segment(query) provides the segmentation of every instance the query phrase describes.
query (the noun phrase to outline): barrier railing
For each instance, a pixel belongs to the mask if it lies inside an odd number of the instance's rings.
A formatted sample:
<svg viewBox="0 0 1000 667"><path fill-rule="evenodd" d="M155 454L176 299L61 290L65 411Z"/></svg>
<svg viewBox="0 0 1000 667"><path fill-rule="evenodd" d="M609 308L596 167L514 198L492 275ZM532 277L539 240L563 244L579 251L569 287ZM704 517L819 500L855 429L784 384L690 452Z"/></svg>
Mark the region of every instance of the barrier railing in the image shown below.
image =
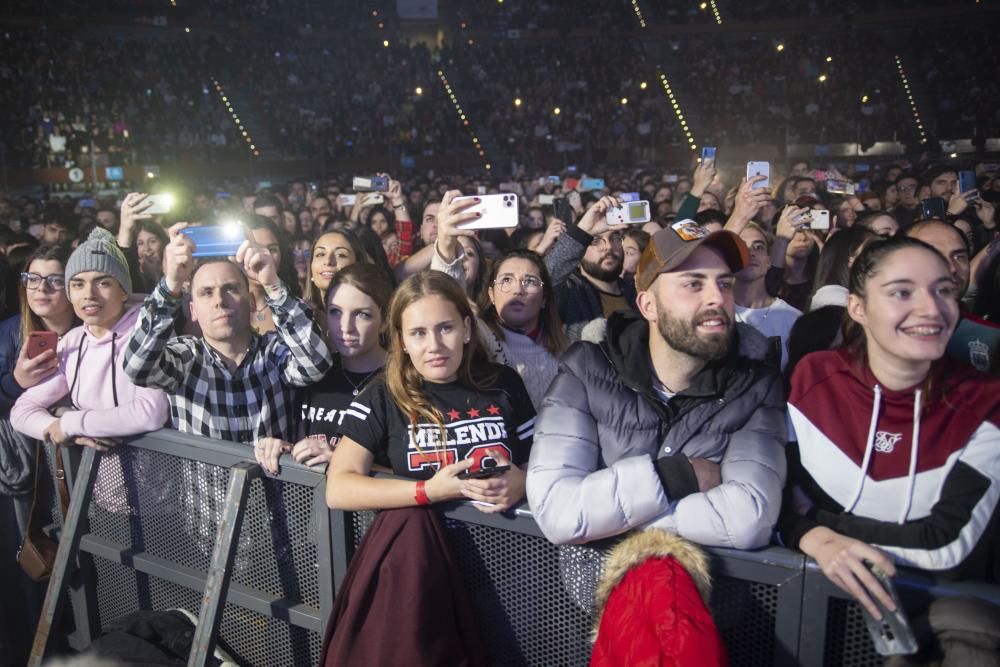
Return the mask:
<svg viewBox="0 0 1000 667"><path fill-rule="evenodd" d="M163 430L131 441L113 454L95 457L92 450L72 456L73 507L66 520L59 558L67 567L53 576L33 654L40 661L54 637L65 637L72 648L83 650L113 619L137 609L184 608L200 616L189 665L203 665L217 642L242 665L316 665L335 590L374 512L329 512L325 504L323 472L285 461L278 476L261 475L246 446ZM601 571L602 545L558 547L547 542L525 506L508 515L485 515L466 503L442 507L488 652L497 665L582 665L589 660L593 594ZM714 580L711 607L734 665L879 665L859 610L801 554L777 547L753 552L709 548ZM905 600L938 595L973 594L1000 604L1000 588L976 583L945 584L907 571L897 581ZM73 610L59 625L60 604ZM64 602L52 589L69 591Z"/></svg>

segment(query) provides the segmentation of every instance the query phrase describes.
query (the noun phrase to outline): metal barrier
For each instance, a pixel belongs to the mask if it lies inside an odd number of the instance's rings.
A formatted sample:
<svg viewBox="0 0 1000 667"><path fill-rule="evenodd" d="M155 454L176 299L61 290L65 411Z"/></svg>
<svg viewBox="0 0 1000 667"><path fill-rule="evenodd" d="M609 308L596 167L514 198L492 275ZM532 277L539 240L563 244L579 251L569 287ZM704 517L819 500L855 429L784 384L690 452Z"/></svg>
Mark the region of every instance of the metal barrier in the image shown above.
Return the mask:
<svg viewBox="0 0 1000 667"><path fill-rule="evenodd" d="M217 639L241 665L316 665L335 590L374 513L327 511L324 472L285 462L278 477L259 475L246 446L163 430L131 441L114 455L98 457L93 472L98 484L86 489L73 484L74 504L65 528L71 544L73 522L79 519L77 571L65 573L71 615L61 627L71 647L82 650L113 619L140 608L165 609L182 607L200 616L189 664L203 665ZM466 503L442 507L489 653L498 665L583 665L588 661L593 620L590 605L601 568L603 549L600 545L558 547L546 541L525 506L508 515L485 515ZM709 548L714 578L711 608L734 665L879 665L858 608L799 553L776 547L754 552ZM972 593L1000 604L1000 588L978 584L944 584L906 572L897 581L904 598ZM46 618L58 623L57 597L46 600ZM83 481L92 449L71 469ZM76 501L92 496L87 513L79 512ZM74 553L60 545L60 557L72 565ZM40 631L35 653L40 658L46 647Z"/></svg>

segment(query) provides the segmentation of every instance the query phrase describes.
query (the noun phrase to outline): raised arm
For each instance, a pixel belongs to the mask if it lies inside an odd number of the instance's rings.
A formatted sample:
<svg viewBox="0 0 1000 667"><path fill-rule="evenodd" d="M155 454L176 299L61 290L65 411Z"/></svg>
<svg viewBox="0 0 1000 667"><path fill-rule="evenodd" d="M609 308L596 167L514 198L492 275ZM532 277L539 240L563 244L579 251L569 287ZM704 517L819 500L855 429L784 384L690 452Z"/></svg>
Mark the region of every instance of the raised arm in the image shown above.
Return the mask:
<svg viewBox="0 0 1000 667"><path fill-rule="evenodd" d="M187 223L178 223L169 229L170 241L164 250L166 267L163 278L145 301L128 344L128 353L125 357L124 368L126 374L133 383L141 387L155 387L171 393L182 385L194 362L195 355L192 347L200 343L192 339L186 338L172 340L174 323L181 304L182 285L191 278L194 262L192 255L194 248L192 242L179 231L185 227Z"/></svg>

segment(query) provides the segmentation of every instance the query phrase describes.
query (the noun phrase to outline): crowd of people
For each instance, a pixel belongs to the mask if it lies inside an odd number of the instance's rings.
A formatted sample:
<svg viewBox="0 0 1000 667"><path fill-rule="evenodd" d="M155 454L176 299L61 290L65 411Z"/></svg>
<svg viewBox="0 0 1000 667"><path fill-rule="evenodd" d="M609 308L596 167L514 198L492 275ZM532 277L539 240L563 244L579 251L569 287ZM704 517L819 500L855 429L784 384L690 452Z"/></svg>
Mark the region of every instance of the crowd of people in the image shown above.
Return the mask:
<svg viewBox="0 0 1000 667"><path fill-rule="evenodd" d="M702 567L688 557L695 545L753 549L776 543L804 552L875 617L896 605L866 563L892 575L900 565L960 579L997 582L1000 397L1000 245L996 216L1000 179L996 164L886 163L841 171L837 165L773 164L770 177L722 181L715 159L705 159L689 174L608 171L596 185L591 174L522 174L506 183L440 173L398 180L386 173L380 192L354 192L353 179L292 183L225 194L198 191L167 215L154 215L146 192L88 206L0 198L6 313L0 327L0 386L6 533L24 531L36 446L92 446L113 462L130 436L162 427L247 444L263 469L275 474L285 460L325 467L330 508L384 510L369 534L384 535L414 521L432 535L433 515L418 508L463 499L485 513L505 512L526 500L544 535L558 544L594 542L638 532L615 548L673 554L670 566L649 562L604 597L594 660L610 665L637 650L623 630L622 605L635 605L634 590L662 578L661 566L698 584ZM431 596L427 582L443 582L444 544L426 536L400 551L373 537L356 553L332 619L324 663L383 662L416 650L432 661L458 649L478 658L465 628L436 624L440 642L405 635L385 643L384 626L361 625L348 597L364 593L390 608L399 591L367 576L374 564L417 559L428 571L407 584ZM505 192L520 203L517 228L479 228L481 196ZM725 654L705 606L685 596L681 613L702 628L686 649ZM101 467L95 501L107 511L126 511L111 463ZM216 257L203 257L197 240L237 222L243 238ZM613 225L609 215L635 196L650 202L649 223ZM836 193L831 184L852 178L865 185L855 194ZM4 554L4 576L19 577L13 552ZM19 596L38 595L22 581ZM460 618L460 595L449 598Z"/></svg>
<svg viewBox="0 0 1000 667"><path fill-rule="evenodd" d="M0 110L6 163L17 167L109 165L249 159L252 153L210 81L216 77L239 101L249 134L267 147L267 157L339 159L366 156L472 155L478 149L470 139L478 134L496 159L509 158L541 167L586 160L609 165L648 162L652 145L685 145L685 126L692 128L699 142L715 145L860 142L863 146L894 139L914 147L921 136L896 66L896 54L918 75L909 77L924 127L933 139L983 138L997 135L1000 117L989 102L997 93L992 74L996 69L988 26L955 21L934 29L873 25L836 33L797 30L786 35L736 33L721 41L678 35L656 45L619 37L612 48L592 49L585 20L630 25L636 21L627 3L597 1L566 15L557 4L515 3L455 8L445 23L449 31L435 42L404 40L394 11L338 7L335 22L324 12L294 11L285 3L249 3L220 24L231 3L207 3L207 30L150 32L148 39L123 39L42 24L8 29L0 42L0 80L15 103ZM780 2L735 10L755 19L824 10L811 4ZM688 125L682 125L658 82L661 70L669 76ZM439 78L439 69L447 75L467 116L463 121ZM674 21L679 10L649 9L652 21ZM962 72L965 84L953 87L951 72ZM952 49L957 38L971 45L969 51ZM712 14L692 4L693 17ZM558 38L540 38L558 29ZM741 108L735 119L727 110Z"/></svg>

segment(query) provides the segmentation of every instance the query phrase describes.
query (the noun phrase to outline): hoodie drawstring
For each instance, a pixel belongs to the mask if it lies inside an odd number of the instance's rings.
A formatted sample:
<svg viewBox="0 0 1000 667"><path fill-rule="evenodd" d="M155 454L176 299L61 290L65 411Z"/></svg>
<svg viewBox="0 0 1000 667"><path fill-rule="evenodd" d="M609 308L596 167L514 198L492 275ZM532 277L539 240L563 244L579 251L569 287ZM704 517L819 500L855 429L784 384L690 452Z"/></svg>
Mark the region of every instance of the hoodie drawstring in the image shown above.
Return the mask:
<svg viewBox="0 0 1000 667"><path fill-rule="evenodd" d="M87 343L87 336L83 336L81 342L75 367L73 379L68 393L75 409L78 405L74 398L73 394L80 372L84 347ZM115 355L116 351L115 343L117 338L117 333L113 333L111 344L111 376L114 406L119 407L117 391Z"/></svg>
<svg viewBox="0 0 1000 667"><path fill-rule="evenodd" d="M114 331L111 343L111 375L114 406L119 407L117 392L116 375L116 370L117 364L115 361L115 356L116 352L115 347L115 342L118 334Z"/></svg>
<svg viewBox="0 0 1000 667"><path fill-rule="evenodd" d="M913 430L907 482L907 488L904 505L899 516L897 523L901 524L905 523L908 514L912 505L913 494L915 486L915 481L918 458L919 427L920 419L922 390L917 389L915 395L913 417Z"/></svg>
<svg viewBox="0 0 1000 667"><path fill-rule="evenodd" d="M881 399L881 388L877 383L874 387L874 397L869 430L867 438L865 450L857 484L851 500L849 504L843 509L847 513L852 513L861 496L867 471L869 466L874 446L875 435L879 414Z"/></svg>
<svg viewBox="0 0 1000 667"><path fill-rule="evenodd" d="M74 375L68 394L75 409L77 407L77 403L74 398L73 393L79 376L83 353L85 344L87 344L87 337L83 336L81 340L77 361L74 372Z"/></svg>

